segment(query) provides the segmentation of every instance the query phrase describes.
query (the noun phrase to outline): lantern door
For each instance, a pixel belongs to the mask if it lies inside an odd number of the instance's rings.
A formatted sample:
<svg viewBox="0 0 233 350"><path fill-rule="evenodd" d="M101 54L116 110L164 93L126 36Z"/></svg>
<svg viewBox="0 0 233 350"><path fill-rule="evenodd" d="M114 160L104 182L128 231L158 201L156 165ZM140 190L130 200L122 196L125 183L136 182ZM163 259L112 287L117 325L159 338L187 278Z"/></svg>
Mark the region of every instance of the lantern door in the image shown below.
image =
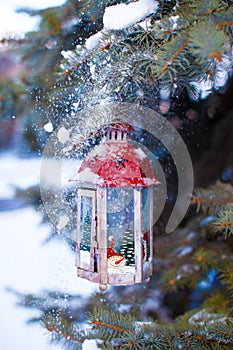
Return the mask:
<svg viewBox="0 0 233 350"><path fill-rule="evenodd" d="M77 219L77 258L78 276L82 277L87 278L94 281L97 280L98 273L97 272L97 262L96 251L97 249L96 232L97 221L96 216L96 190L79 189L78 192Z"/></svg>

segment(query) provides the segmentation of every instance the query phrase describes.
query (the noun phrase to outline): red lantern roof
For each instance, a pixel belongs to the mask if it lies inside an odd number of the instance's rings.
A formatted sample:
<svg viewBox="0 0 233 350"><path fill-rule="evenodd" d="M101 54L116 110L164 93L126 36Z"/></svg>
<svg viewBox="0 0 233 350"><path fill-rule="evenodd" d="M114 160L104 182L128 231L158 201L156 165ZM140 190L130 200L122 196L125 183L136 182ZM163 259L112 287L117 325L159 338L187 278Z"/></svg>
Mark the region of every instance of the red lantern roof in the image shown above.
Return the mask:
<svg viewBox="0 0 233 350"><path fill-rule="evenodd" d="M94 148L83 161L78 172L78 182L83 183L90 184L102 187L130 187L141 186L146 187L151 185L155 185L161 183L155 178L153 169L149 160L144 152L141 148L137 148L134 143L127 140L127 135L132 129L131 125L121 122L117 122L107 126L107 136L104 142Z"/></svg>

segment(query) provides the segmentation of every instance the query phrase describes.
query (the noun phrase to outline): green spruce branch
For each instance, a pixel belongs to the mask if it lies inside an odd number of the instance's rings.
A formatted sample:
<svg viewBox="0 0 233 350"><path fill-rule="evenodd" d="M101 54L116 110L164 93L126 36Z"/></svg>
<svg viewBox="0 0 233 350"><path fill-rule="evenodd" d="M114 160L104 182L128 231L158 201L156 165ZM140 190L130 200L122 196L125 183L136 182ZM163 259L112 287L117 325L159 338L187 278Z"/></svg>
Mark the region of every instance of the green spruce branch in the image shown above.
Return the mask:
<svg viewBox="0 0 233 350"><path fill-rule="evenodd" d="M224 183L220 181L217 181L216 183L212 185L207 188L202 188L195 190L194 195L191 202L197 206L197 212L201 209L208 213L215 214L217 210L224 208L227 205L233 203L233 187L232 185L228 183Z"/></svg>
<svg viewBox="0 0 233 350"><path fill-rule="evenodd" d="M102 309L96 309L90 317L90 324L93 325L92 329L82 333L81 338L76 332L74 337L74 326L67 328L66 322L58 329L51 325L53 320L46 324L47 329L51 332L56 332L59 336L60 342L62 337L74 341L72 349L79 349L75 346L81 345L85 339L101 339L102 341L100 348L105 349L161 349L174 350L179 348L188 349L215 349L222 350L231 349L233 345L233 318L218 316L207 309L202 313L195 310L190 314L186 320L179 319L175 322L170 324L164 324L152 321L144 322L133 320L131 316Z"/></svg>
<svg viewBox="0 0 233 350"><path fill-rule="evenodd" d="M159 89L163 86L168 86L173 90L178 87L187 89L193 97L198 98L197 82L207 80L214 85L221 69L232 70L232 57L230 48L232 43L233 10L226 2L217 0L206 0L202 2L181 1L178 6L169 9L159 18L146 19L146 28L139 23L127 29L115 31L102 29L102 37L98 44L91 51L82 46L73 51L72 63L69 59L63 61L62 70L60 75L59 84L64 80L69 85L83 85L84 80L91 84L87 87L89 97L87 103L93 103L93 97L98 90L98 97L101 98L101 92L105 91L102 98L113 98L117 95L124 100L130 98L131 102L138 100L137 91L141 88L152 86L154 81ZM94 77L90 72L91 65L96 65ZM84 58L79 56L84 54Z"/></svg>
<svg viewBox="0 0 233 350"><path fill-rule="evenodd" d="M215 226L215 230L218 231L223 231L226 239L227 238L231 236L232 234L233 236L233 204L227 204L218 214L214 222L213 223Z"/></svg>

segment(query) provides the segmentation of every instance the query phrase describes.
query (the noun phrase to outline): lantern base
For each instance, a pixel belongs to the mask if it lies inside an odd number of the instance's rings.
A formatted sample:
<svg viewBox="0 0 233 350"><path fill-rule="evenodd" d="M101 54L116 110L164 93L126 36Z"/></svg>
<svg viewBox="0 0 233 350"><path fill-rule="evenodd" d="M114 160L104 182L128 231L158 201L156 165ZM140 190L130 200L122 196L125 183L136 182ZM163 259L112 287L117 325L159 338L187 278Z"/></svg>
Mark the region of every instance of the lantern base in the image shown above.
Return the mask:
<svg viewBox="0 0 233 350"><path fill-rule="evenodd" d="M147 261L147 262L143 264L143 270L141 274L140 278L137 278L135 268L131 267L132 266L127 266L121 269L106 268L107 272L107 275L105 279L106 283L101 283L100 275L96 272L86 271L79 267L77 267L77 276L85 279L95 283L98 283L100 291L106 291L108 284L113 285L121 285L119 286L128 285L133 285L139 283L148 283L152 274L152 265L151 261ZM127 270L127 273L123 273L124 270Z"/></svg>

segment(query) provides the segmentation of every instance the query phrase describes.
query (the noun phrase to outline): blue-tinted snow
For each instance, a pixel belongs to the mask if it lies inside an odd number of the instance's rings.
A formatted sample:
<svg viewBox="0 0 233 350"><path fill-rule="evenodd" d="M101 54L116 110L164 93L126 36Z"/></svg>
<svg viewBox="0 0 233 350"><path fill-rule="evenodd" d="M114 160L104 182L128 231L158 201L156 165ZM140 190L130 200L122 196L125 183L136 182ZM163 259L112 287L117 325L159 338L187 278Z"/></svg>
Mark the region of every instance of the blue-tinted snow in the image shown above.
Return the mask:
<svg viewBox="0 0 233 350"><path fill-rule="evenodd" d="M51 241L45 245L43 244L49 233L50 229L50 224L41 226L41 215L32 208L34 207L27 206L17 210L0 212L0 221L1 225L0 240L0 325L1 349L4 350L44 350L61 349L58 345L54 346L49 343L49 334L45 329L38 325L27 325L26 321L32 317L39 315L32 310L27 310L16 306L16 297L5 289L8 287L22 293L30 293L39 294L44 290L57 290L69 294L75 294L88 295L98 288L96 285L82 279L76 278L75 257L66 244L60 241ZM0 156L0 198L13 198L15 185L23 188L38 184L40 167L40 159L20 159L10 154Z"/></svg>

